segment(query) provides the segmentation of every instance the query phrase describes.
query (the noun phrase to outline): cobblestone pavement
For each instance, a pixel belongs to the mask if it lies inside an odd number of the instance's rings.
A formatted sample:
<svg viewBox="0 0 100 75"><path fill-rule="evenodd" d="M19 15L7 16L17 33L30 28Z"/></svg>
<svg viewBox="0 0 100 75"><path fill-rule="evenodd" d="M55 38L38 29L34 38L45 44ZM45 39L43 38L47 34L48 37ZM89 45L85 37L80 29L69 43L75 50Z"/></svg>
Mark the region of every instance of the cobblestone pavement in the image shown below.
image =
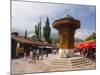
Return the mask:
<svg viewBox="0 0 100 75"><path fill-rule="evenodd" d="M25 61L24 62L23 58L19 58L21 59L15 59L11 60L11 74L15 74L28 73L32 73L43 72L47 72L60 71L67 71L80 70L87 70L96 69L96 65L95 62L93 62L91 63L93 64L80 67L74 68L69 68L57 67L46 65L43 60L40 60L33 63L29 63L29 58ZM44 61L46 59L45 55L44 57ZM53 55L51 54L50 54L49 57Z"/></svg>

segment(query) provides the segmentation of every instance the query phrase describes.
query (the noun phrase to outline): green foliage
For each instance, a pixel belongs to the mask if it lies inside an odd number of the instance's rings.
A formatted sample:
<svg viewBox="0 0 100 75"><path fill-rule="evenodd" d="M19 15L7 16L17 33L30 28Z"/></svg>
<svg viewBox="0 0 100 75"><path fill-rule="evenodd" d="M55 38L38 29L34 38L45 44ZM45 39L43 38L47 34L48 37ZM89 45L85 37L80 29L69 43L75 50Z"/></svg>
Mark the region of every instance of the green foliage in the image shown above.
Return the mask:
<svg viewBox="0 0 100 75"><path fill-rule="evenodd" d="M37 39L41 39L41 21L37 24L39 25L35 25L35 32Z"/></svg>
<svg viewBox="0 0 100 75"><path fill-rule="evenodd" d="M39 39L41 39L41 20L38 24L38 31Z"/></svg>
<svg viewBox="0 0 100 75"><path fill-rule="evenodd" d="M55 38L51 37L50 40L51 38L51 43L54 44L59 43L59 38Z"/></svg>
<svg viewBox="0 0 100 75"><path fill-rule="evenodd" d="M94 32L93 34L86 38L85 41L92 40L96 40L96 36Z"/></svg>
<svg viewBox="0 0 100 75"><path fill-rule="evenodd" d="M48 16L45 23L45 27L43 27L43 36L46 42L47 41L49 44L51 41L50 37L51 29L49 25L49 20Z"/></svg>

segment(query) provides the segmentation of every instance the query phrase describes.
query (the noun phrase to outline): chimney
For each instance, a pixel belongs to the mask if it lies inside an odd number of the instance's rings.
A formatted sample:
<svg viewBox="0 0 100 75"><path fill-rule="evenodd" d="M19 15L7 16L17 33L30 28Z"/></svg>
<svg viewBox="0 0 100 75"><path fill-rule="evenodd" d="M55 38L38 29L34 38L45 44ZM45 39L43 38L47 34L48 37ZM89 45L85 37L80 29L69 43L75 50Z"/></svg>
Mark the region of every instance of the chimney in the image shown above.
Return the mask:
<svg viewBox="0 0 100 75"><path fill-rule="evenodd" d="M18 36L19 33L17 32L12 32L11 35L14 36Z"/></svg>

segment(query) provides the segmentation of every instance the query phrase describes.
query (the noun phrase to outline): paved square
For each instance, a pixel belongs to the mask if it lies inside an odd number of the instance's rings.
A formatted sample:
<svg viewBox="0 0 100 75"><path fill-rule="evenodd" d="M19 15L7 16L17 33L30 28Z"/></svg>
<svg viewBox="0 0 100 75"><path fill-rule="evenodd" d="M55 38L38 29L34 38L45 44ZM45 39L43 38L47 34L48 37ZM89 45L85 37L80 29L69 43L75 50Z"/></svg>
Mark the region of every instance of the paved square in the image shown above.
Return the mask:
<svg viewBox="0 0 100 75"><path fill-rule="evenodd" d="M11 74L15 74L28 73L32 73L43 72L47 72L60 71L67 71L80 70L87 70L96 69L96 65L95 62L91 61L93 63L91 65L81 66L83 67L72 68L58 67L50 66L45 64L44 61L45 59L46 61L46 59L45 55L43 60L40 60L33 63L29 63L29 57L26 62L25 60L24 62L23 58L17 59L15 59L11 60ZM50 54L49 57L52 57L54 55Z"/></svg>

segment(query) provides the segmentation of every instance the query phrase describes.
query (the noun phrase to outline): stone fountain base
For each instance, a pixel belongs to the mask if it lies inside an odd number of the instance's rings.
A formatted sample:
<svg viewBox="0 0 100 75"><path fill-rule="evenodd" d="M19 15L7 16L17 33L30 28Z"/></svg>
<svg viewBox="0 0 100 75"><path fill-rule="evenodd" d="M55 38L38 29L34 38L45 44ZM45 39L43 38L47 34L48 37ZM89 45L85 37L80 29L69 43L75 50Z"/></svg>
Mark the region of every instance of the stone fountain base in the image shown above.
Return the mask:
<svg viewBox="0 0 100 75"><path fill-rule="evenodd" d="M59 49L59 57L64 58L72 57L75 56L74 49Z"/></svg>
<svg viewBox="0 0 100 75"><path fill-rule="evenodd" d="M45 64L49 65L49 66L62 67L67 67L68 69L68 67L72 68L75 67L86 66L91 64L90 61L89 61L83 57L75 55L73 56L75 57L63 58L59 57L59 55L57 54L55 55L51 55L46 59L44 60Z"/></svg>

